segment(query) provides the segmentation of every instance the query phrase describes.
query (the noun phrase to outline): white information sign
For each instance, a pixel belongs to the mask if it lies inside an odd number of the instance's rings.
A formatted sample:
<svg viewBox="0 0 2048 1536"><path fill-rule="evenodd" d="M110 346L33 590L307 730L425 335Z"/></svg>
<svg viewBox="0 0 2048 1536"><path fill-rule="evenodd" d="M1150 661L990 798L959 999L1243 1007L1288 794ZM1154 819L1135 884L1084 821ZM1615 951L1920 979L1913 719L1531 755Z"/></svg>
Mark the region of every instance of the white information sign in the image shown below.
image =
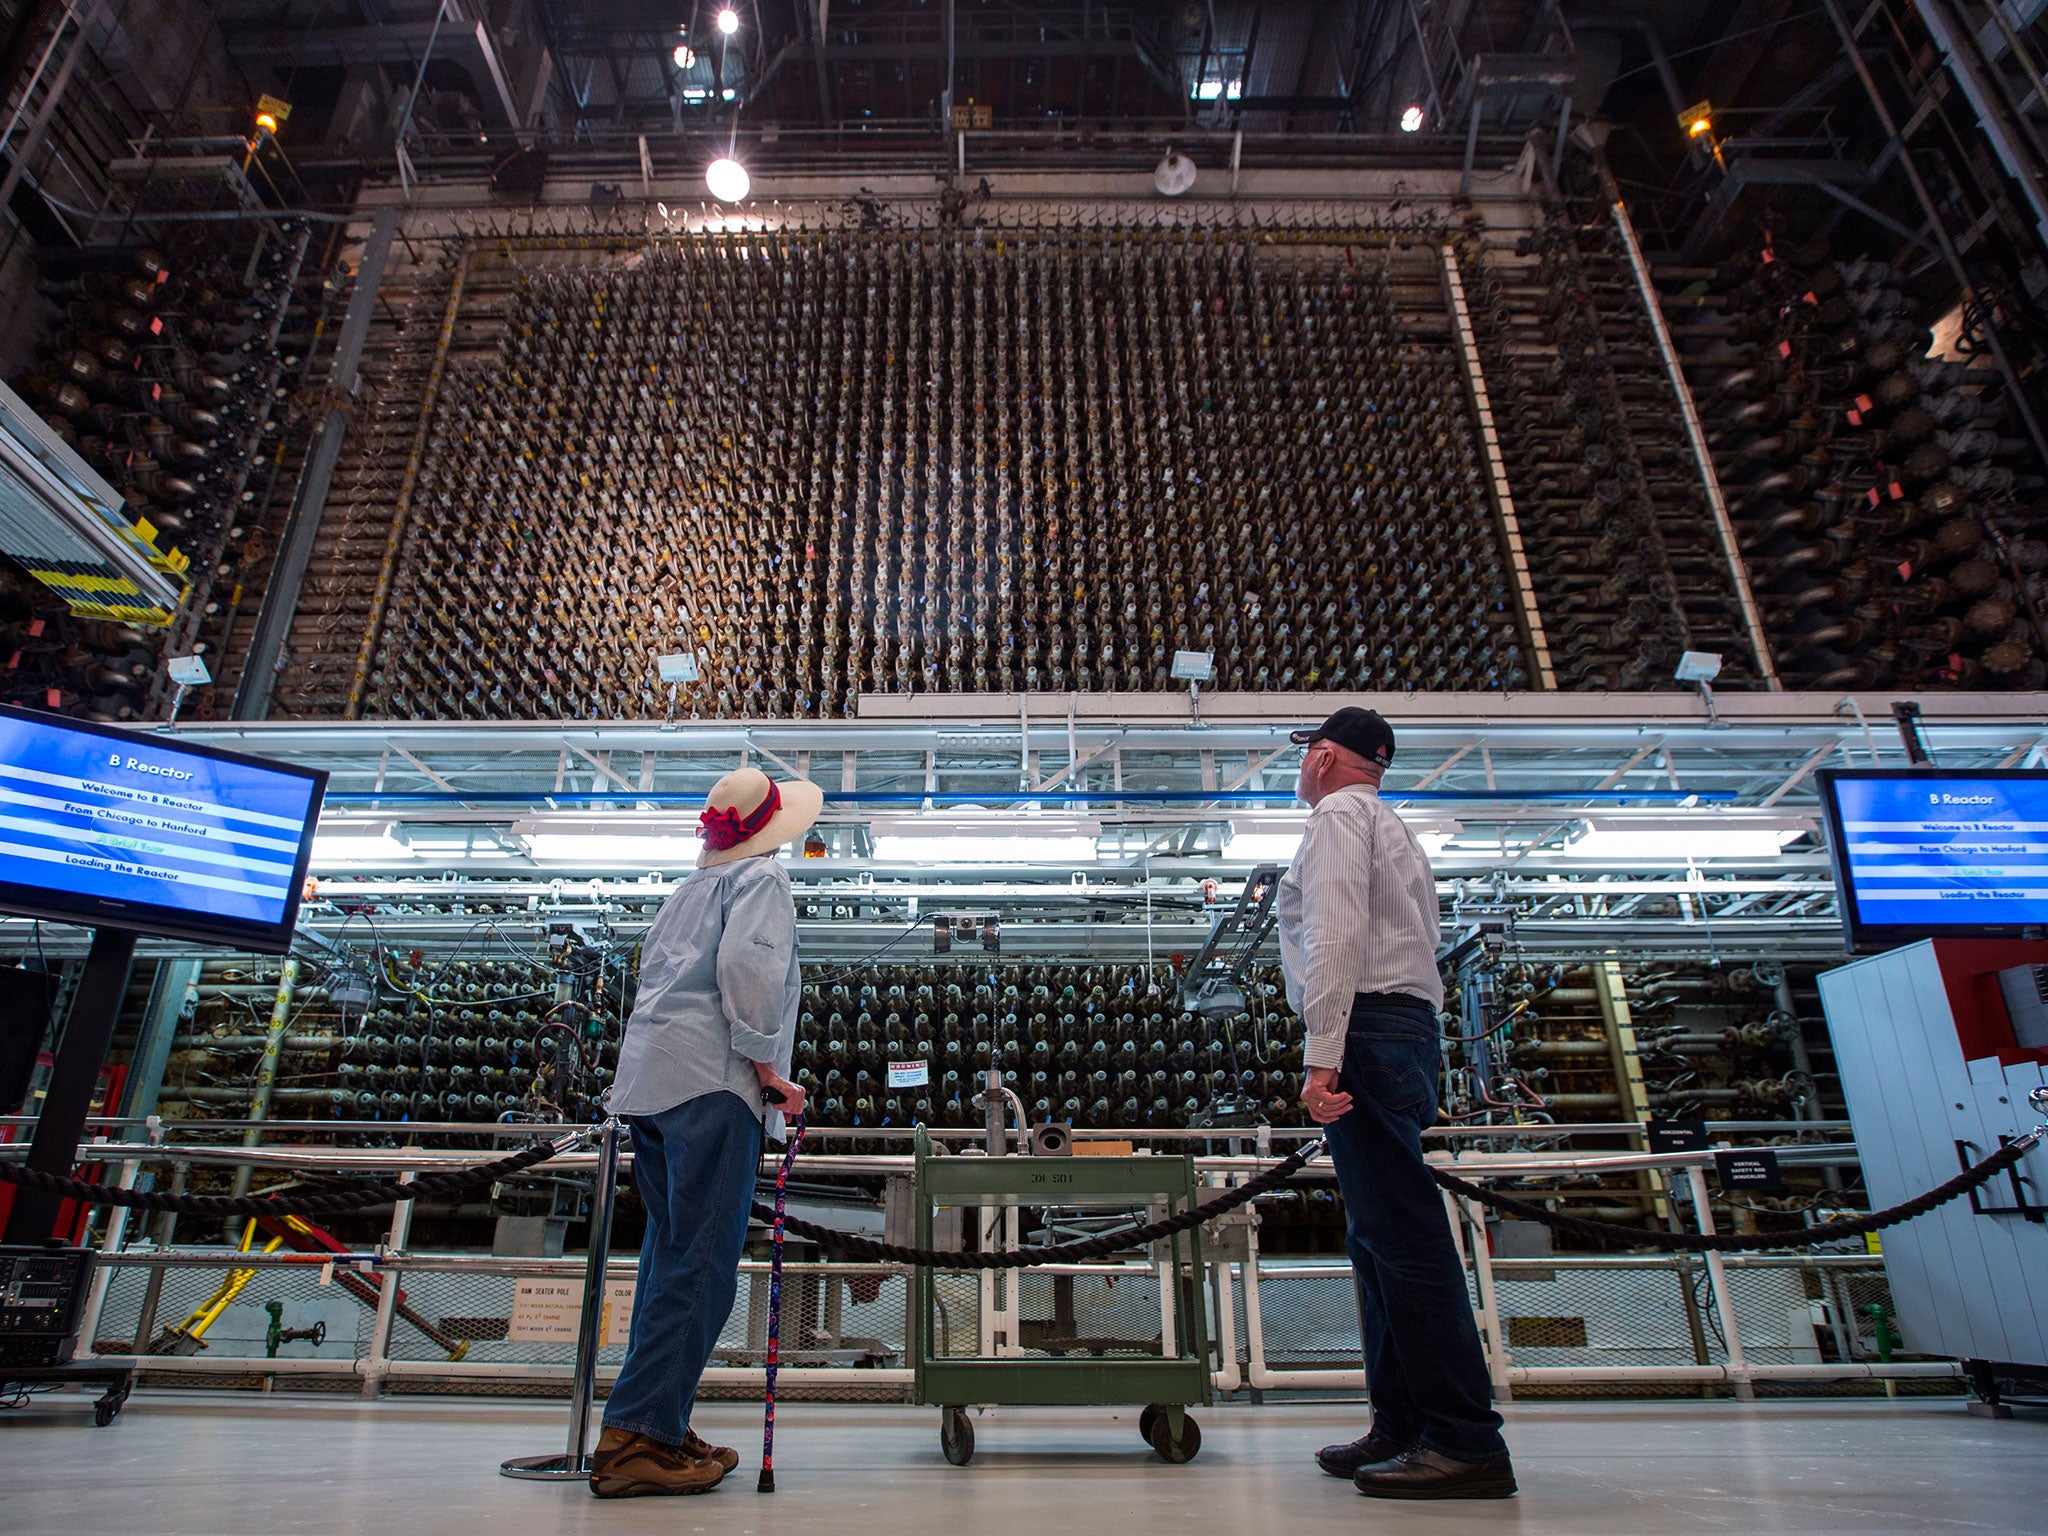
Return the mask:
<svg viewBox="0 0 2048 1536"><path fill-rule="evenodd" d="M511 1316L506 1337L511 1342L576 1344L584 1289L582 1279L525 1277L517 1280ZM622 1345L627 1341L637 1288L636 1279L609 1280L600 1317L600 1346Z"/></svg>

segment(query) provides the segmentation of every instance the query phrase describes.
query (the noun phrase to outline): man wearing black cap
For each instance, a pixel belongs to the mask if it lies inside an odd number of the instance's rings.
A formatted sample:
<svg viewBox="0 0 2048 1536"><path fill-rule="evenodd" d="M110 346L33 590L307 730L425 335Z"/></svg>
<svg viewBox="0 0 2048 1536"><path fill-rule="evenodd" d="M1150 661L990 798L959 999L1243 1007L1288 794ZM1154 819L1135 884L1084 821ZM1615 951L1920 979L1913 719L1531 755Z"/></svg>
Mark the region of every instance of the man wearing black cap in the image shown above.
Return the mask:
<svg viewBox="0 0 2048 1536"><path fill-rule="evenodd" d="M1378 785L1394 754L1394 732L1375 711L1346 706L1292 740L1305 747L1297 792L1311 807L1302 842L1278 892L1278 923L1289 1002L1306 1026L1304 1106L1326 1135L1347 1214L1347 1245L1356 1276L1373 1421L1366 1438L1319 1451L1318 1464L1370 1496L1411 1499L1508 1497L1517 1489L1457 1253L1438 1191L1422 1158L1421 1131L1436 1121L1440 1062L1437 896L1427 858L1405 823L1379 799Z"/></svg>

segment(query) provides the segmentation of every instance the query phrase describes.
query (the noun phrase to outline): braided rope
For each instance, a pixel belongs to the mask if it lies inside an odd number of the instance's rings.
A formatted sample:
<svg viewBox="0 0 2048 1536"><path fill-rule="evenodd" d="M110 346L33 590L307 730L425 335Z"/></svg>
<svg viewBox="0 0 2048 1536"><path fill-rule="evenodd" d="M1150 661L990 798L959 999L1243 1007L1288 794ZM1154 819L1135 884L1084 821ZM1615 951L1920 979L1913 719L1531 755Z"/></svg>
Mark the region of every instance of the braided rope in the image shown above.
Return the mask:
<svg viewBox="0 0 2048 1536"><path fill-rule="evenodd" d="M588 1132L580 1130L552 1141L538 1143L512 1156L446 1173L425 1175L408 1184L382 1183L329 1192L301 1191L283 1195L198 1195L128 1189L53 1174L0 1160L0 1182L80 1201L182 1215L255 1217L336 1215L388 1206L398 1201L455 1195L518 1174L578 1145Z"/></svg>
<svg viewBox="0 0 2048 1536"><path fill-rule="evenodd" d="M1886 1209L1782 1232L1749 1234L1650 1232L1627 1226L1565 1215L1533 1202L1495 1191L1432 1167L1432 1176L1441 1187L1493 1208L1581 1238L1624 1242L1665 1251L1704 1252L1760 1251L1799 1247L1861 1236L1912 1220L1975 1190L2017 1164L2042 1137L2037 1130L2020 1137L1948 1181L1908 1201Z"/></svg>
<svg viewBox="0 0 2048 1536"><path fill-rule="evenodd" d="M780 1218L787 1230L845 1256L866 1261L956 1270L991 1270L1099 1260L1191 1229L1212 1220L1290 1181L1326 1145L1320 1138L1296 1150L1271 1169L1212 1200L1199 1203L1180 1213L1157 1221L1062 1244L1025 1247L1007 1251L945 1252L883 1242L785 1215ZM775 1223L779 1214L769 1207L756 1202L752 1212L757 1219Z"/></svg>
<svg viewBox="0 0 2048 1536"><path fill-rule="evenodd" d="M1801 1247L1874 1232L1908 1221L1965 1195L2016 1165L2048 1132L2044 1127L2020 1137L1949 1181L1909 1201L1885 1210L1787 1232L1759 1234L1656 1232L1565 1215L1528 1200L1496 1192L1432 1166L1430 1176L1445 1189L1503 1211L1576 1236L1672 1252L1743 1252ZM791 1217L782 1220L787 1229L843 1256L868 1261L953 1270L993 1270L1104 1259L1210 1221L1291 1180L1326 1145L1319 1140L1302 1147L1267 1172L1217 1198L1170 1218L1069 1243L996 1252L942 1252L886 1243ZM774 1220L776 1213L757 1203L753 1212L758 1219Z"/></svg>

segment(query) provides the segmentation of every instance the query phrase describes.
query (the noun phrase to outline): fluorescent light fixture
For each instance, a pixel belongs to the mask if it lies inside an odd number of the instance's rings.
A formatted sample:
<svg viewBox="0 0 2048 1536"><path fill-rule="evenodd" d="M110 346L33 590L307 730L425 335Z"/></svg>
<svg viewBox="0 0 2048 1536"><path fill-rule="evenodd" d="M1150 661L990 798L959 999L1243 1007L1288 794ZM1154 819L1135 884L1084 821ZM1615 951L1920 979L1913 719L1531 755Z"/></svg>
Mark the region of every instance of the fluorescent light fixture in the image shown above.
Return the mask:
<svg viewBox="0 0 2048 1536"><path fill-rule="evenodd" d="M921 817L874 821L870 827L875 857L878 861L926 864L1091 864L1096 861L1101 822L1091 818L1013 815Z"/></svg>
<svg viewBox="0 0 2048 1536"><path fill-rule="evenodd" d="M381 822L337 822L323 819L316 831L311 851L309 868L314 872L341 867L416 862L420 856L411 848L392 837L390 824Z"/></svg>
<svg viewBox="0 0 2048 1536"><path fill-rule="evenodd" d="M420 856L430 859L442 858L499 860L521 856L525 852L517 836L505 828L485 823L452 822L446 823L400 821L390 828L391 837Z"/></svg>
<svg viewBox="0 0 2048 1536"><path fill-rule="evenodd" d="M530 833L524 837L535 863L597 865L644 871L694 867L703 847L696 836L551 831Z"/></svg>
<svg viewBox="0 0 2048 1536"><path fill-rule="evenodd" d="M1548 854L1573 860L1636 861L1693 861L1773 859L1780 855L1785 845L1814 830L1814 822L1805 818L1721 820L1709 814L1686 817L1656 818L1588 818L1585 830Z"/></svg>
<svg viewBox="0 0 2048 1536"><path fill-rule="evenodd" d="M1290 862L1298 850L1302 834L1298 831L1292 834L1278 833L1249 833L1233 835L1224 850L1231 859L1254 863Z"/></svg>
<svg viewBox="0 0 2048 1536"><path fill-rule="evenodd" d="M1224 850L1229 859L1255 863L1290 861L1299 846L1308 815L1304 812L1290 816L1233 818L1230 823L1231 833ZM1461 822L1447 818L1403 818L1429 857L1436 858L1463 829Z"/></svg>
<svg viewBox="0 0 2048 1536"><path fill-rule="evenodd" d="M510 829L535 863L595 866L636 873L693 867L702 847L693 818L671 814L621 813L613 815L577 818L541 817L513 821Z"/></svg>
<svg viewBox="0 0 2048 1536"><path fill-rule="evenodd" d="M1400 127L1402 131L1411 133L1416 132L1424 125L1424 109L1418 105L1412 105L1405 109L1400 119Z"/></svg>
<svg viewBox="0 0 2048 1536"><path fill-rule="evenodd" d="M706 174L707 186L714 196L723 202L737 202L746 198L750 189L750 179L744 167L732 157L722 157L709 165Z"/></svg>
<svg viewBox="0 0 2048 1536"><path fill-rule="evenodd" d="M1233 80L1226 83L1212 79L1197 83L1191 92L1191 99L1213 101L1221 98L1235 101L1241 98L1242 80Z"/></svg>

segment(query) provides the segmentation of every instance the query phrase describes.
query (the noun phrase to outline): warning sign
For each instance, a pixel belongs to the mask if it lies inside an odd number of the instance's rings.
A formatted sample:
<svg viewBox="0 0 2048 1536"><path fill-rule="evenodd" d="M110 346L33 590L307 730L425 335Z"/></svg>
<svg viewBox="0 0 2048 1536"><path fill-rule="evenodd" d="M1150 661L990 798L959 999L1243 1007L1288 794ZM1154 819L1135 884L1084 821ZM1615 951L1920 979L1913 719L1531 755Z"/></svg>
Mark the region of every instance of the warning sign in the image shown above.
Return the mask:
<svg viewBox="0 0 2048 1536"><path fill-rule="evenodd" d="M887 1081L889 1088L900 1088L929 1085L929 1071L927 1062L919 1061L888 1062Z"/></svg>

